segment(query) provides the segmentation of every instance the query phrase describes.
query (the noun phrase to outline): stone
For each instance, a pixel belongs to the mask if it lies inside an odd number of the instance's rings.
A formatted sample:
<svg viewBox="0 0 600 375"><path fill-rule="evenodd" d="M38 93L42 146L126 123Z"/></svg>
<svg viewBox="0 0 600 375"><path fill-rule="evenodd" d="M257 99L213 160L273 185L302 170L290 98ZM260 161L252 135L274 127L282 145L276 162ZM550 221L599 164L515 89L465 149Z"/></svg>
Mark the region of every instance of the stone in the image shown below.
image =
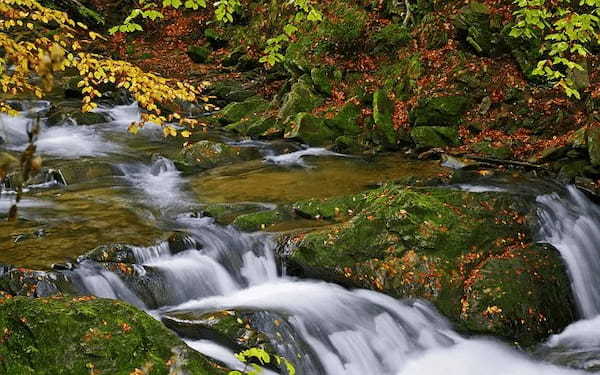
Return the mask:
<svg viewBox="0 0 600 375"><path fill-rule="evenodd" d="M231 103L221 110L220 115L221 113L220 121L225 124L235 123L247 117L252 116L265 111L269 106L269 102L259 97L253 97L241 102Z"/></svg>
<svg viewBox="0 0 600 375"><path fill-rule="evenodd" d="M422 298L430 301L461 330L477 334L495 335L525 345L533 345L570 324L576 316L576 309L573 303L568 275L558 251L550 246L536 244L535 231L527 224L528 218L535 217L535 196L516 201L512 194L496 193L472 193L441 188L408 189L398 185L388 185L356 196L352 218L345 222L293 236L292 245L281 255L296 276L324 279L352 287L373 289L398 298ZM543 315L544 320L530 314L531 310ZM522 233L521 239L515 238L515 233Z"/></svg>
<svg viewBox="0 0 600 375"><path fill-rule="evenodd" d="M411 130L410 135L417 149L424 149L449 146L458 146L460 143L458 131L455 127L424 126L423 126L416 127Z"/></svg>
<svg viewBox="0 0 600 375"><path fill-rule="evenodd" d="M411 123L415 126L452 126L457 125L461 122L461 117L468 108L471 102L469 98L461 95L446 96L431 98L426 98L420 101L419 105L410 112L409 116Z"/></svg>
<svg viewBox="0 0 600 375"><path fill-rule="evenodd" d="M136 308L120 301L87 297L74 298L70 297L36 298L16 297L0 300L0 325L6 334L0 344L3 370L11 374L56 374L61 373L84 374L95 373L118 374L131 374L138 369L150 367L157 373L173 373L180 370L191 375L223 375L227 372L186 346L184 342L151 316Z"/></svg>
<svg viewBox="0 0 600 375"><path fill-rule="evenodd" d="M302 112L297 115L289 132L285 133L285 138L298 139L312 146L324 146L333 144L337 134L329 128L325 119L316 117L308 113Z"/></svg>
<svg viewBox="0 0 600 375"><path fill-rule="evenodd" d="M279 112L278 117L285 123L292 121L296 116L298 114L302 112L310 112L323 103L323 99L313 91L312 86L307 81L302 79L293 84L289 93L285 95L282 105Z"/></svg>
<svg viewBox="0 0 600 375"><path fill-rule="evenodd" d="M361 109L358 105L352 102L348 102L343 106L333 119L328 120L328 124L333 128L337 130L343 135L355 135L359 134L363 131L359 126L359 122L361 118L362 114Z"/></svg>
<svg viewBox="0 0 600 375"><path fill-rule="evenodd" d="M237 162L259 158L260 154L256 150L252 148L231 146L223 143L206 140L202 140L183 148L174 160L176 166L186 172L190 172L196 170L203 170L212 168Z"/></svg>
<svg viewBox="0 0 600 375"><path fill-rule="evenodd" d="M393 123L394 103L390 100L386 91L379 89L373 95L373 118L375 125L375 136L378 141L382 143L384 147L392 149L397 148L401 140L405 140L405 134L395 128Z"/></svg>

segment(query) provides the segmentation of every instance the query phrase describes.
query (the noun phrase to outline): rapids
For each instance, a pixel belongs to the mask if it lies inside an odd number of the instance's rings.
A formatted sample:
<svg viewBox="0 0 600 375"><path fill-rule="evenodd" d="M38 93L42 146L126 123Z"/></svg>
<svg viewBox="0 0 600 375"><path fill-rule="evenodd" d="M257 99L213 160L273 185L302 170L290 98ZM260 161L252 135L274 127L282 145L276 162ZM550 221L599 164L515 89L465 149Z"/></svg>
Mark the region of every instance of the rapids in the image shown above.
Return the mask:
<svg viewBox="0 0 600 375"><path fill-rule="evenodd" d="M166 241L134 248L136 263L131 277L123 278L88 259L81 259L76 268L67 272L81 293L124 300L143 309L158 319L183 312L198 314L228 309L256 312L265 323L263 329L279 353L294 362L299 375L399 375L420 374L433 375L474 374L505 375L569 374L581 372L546 362L544 358L582 368L593 366L589 353L600 352L600 259L596 244L600 243L600 210L573 186L564 194L539 195L540 238L559 249L568 266L579 308L586 320L574 323L561 334L551 337L535 355L527 355L493 339L464 337L453 330L451 324L429 304L418 300L398 300L372 291L347 289L325 282L299 279L286 275L275 256L275 243L266 233L243 233L230 226L221 226L197 213L205 202L198 200L190 181L202 180L204 176L184 177L168 157L131 157L137 152L127 136L117 137L114 132L124 131L130 122L139 118L137 107L132 105L98 109L113 120L106 123L88 126L65 124L49 127L44 122L38 142L39 152L57 162L85 156L114 165L114 174L67 187L84 195L95 184L106 185L112 192L97 200L114 202L125 211L133 212L136 220L159 231L182 231L186 233L185 249L174 251ZM240 141L247 147L261 148L263 157L259 169L267 168L276 175L313 173L296 168L309 166L318 174L325 164L317 162L323 157L330 163L359 163L351 158L321 149L303 149L279 155L266 144ZM39 113L42 117L49 103L31 103L18 118L0 117L0 133L6 150L22 150L27 141L25 130ZM241 368L232 350L209 340L188 340L189 346L233 368ZM21 205L31 220L36 220L36 209L59 209L65 203L40 187L37 196L23 200ZM100 217L110 226L134 229L117 216L111 218L111 208L103 206L109 215ZM8 208L13 199L4 192L0 197L0 209ZM457 188L484 192L484 187L466 184ZM154 137L156 132L150 125L139 137ZM286 322L279 328L267 323L281 318ZM345 164L349 174L360 164ZM573 352L589 354L571 361ZM212 176L216 184L228 176ZM87 206L78 206L84 216ZM329 193L334 195L336 186L331 186ZM150 237L143 230L141 237Z"/></svg>

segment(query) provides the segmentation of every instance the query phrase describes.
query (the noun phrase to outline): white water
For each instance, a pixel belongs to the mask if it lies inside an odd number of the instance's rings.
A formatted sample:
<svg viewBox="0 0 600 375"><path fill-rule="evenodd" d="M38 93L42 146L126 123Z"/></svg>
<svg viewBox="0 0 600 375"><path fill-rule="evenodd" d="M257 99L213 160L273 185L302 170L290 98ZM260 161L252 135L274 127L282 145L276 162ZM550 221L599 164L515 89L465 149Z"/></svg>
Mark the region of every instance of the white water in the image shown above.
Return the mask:
<svg viewBox="0 0 600 375"><path fill-rule="evenodd" d="M109 142L100 134L96 128L89 126L79 126L71 124L64 124L51 127L47 126L43 117L40 117L40 130L36 142L37 152L41 154L69 159L87 156L104 156L110 153L118 152L120 148L116 144ZM14 117L4 114L0 114L0 135L4 140L6 149L17 151L22 151L27 147L29 139L27 133L33 124L34 119L38 113L42 116L49 106L49 102L33 102L29 108Z"/></svg>
<svg viewBox="0 0 600 375"><path fill-rule="evenodd" d="M537 200L540 206L538 214L541 228L542 241L549 243L558 249L567 266L572 283L572 287L579 310L585 318L590 318L600 315L600 208L588 199L583 193L572 186L567 186L567 197L562 198L557 194L539 196Z"/></svg>
<svg viewBox="0 0 600 375"><path fill-rule="evenodd" d="M314 156L312 157L321 156L350 157L347 155L338 153L322 148L307 148L307 149L296 151L291 153L283 154L275 156L266 156L265 159L266 162L278 165L285 166L297 166L308 167L309 165L305 162L304 158L308 156Z"/></svg>

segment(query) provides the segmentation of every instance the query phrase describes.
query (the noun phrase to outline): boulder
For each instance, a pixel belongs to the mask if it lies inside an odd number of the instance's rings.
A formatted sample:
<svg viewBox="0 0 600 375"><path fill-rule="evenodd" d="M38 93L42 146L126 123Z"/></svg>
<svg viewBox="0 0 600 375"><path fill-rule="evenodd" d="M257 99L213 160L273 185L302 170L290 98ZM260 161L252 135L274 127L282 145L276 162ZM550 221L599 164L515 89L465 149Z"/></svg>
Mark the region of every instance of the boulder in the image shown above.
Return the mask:
<svg viewBox="0 0 600 375"><path fill-rule="evenodd" d="M308 113L302 112L303 113L298 113L293 123L290 131L285 134L286 138L298 139L307 144L314 146L326 146L334 143L336 137L336 133L328 127L325 119L316 117Z"/></svg>
<svg viewBox="0 0 600 375"><path fill-rule="evenodd" d="M393 123L394 103L389 97L387 91L379 89L373 95L373 118L375 125L375 137L384 147L392 149L397 148L400 142L407 139L405 132L403 130L395 128Z"/></svg>
<svg viewBox="0 0 600 375"><path fill-rule="evenodd" d="M309 84L308 79L300 79L299 81L292 85L290 92L284 96L282 107L281 107L278 116L282 121L287 122L292 121L296 116L298 114L302 112L310 112L323 103L323 99L313 91L312 86Z"/></svg>
<svg viewBox="0 0 600 375"><path fill-rule="evenodd" d="M344 136L361 134L362 130L359 126L359 122L362 116L361 109L359 106L352 102L348 102L343 106L333 119L328 120L328 124L333 128L340 132Z"/></svg>
<svg viewBox="0 0 600 375"><path fill-rule="evenodd" d="M454 18L454 23L460 35L464 40L477 54L485 56L496 56L502 53L505 48L504 41L500 32L500 22L491 16L491 12L488 6L482 3L476 2L471 2L462 8Z"/></svg>
<svg viewBox="0 0 600 375"><path fill-rule="evenodd" d="M347 222L295 236L283 257L298 276L324 279L349 286L374 289L399 298L422 298L430 301L461 330L482 334L496 335L524 345L531 345L564 328L576 317L568 276L559 253L550 246L535 244L535 232L527 223L535 214L534 196L528 201L515 199L514 195L495 193L471 193L440 188L411 189L390 185L363 194L354 208L354 216Z"/></svg>
<svg viewBox="0 0 600 375"><path fill-rule="evenodd" d="M419 149L424 149L449 146L458 146L460 143L459 136L457 128L453 127L425 126L412 128L410 135L418 150Z"/></svg>
<svg viewBox="0 0 600 375"><path fill-rule="evenodd" d="M4 335L0 343L0 353L3 371L8 374L56 374L60 373L81 374L97 373L116 374L132 374L141 369L152 369L153 373L171 373L182 371L194 375L225 374L224 370L189 348L177 336L148 314L122 302L90 297L74 298L70 297L38 298L15 297L0 299L0 322Z"/></svg>
<svg viewBox="0 0 600 375"><path fill-rule="evenodd" d="M260 154L256 150L252 148L231 146L226 144L207 140L203 140L184 147L174 161L177 167L185 171L198 170L203 170L237 162L259 158Z"/></svg>
<svg viewBox="0 0 600 375"><path fill-rule="evenodd" d="M259 97L252 97L242 102L231 103L221 110L221 116L220 121L225 124L235 123L243 119L257 114L263 112L269 108L269 102Z"/></svg>
<svg viewBox="0 0 600 375"><path fill-rule="evenodd" d="M411 123L415 126L453 126L459 124L463 113L467 110L470 104L470 99L461 95L446 96L431 98L427 98L420 101L419 105L412 110L409 115Z"/></svg>

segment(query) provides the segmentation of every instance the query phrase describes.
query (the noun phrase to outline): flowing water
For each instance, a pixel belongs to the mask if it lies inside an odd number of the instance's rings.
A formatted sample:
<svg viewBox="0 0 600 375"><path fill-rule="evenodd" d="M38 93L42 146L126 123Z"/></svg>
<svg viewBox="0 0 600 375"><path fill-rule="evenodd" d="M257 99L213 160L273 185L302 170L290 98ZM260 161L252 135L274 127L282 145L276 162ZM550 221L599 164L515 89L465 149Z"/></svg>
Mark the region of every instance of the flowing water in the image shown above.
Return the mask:
<svg viewBox="0 0 600 375"><path fill-rule="evenodd" d="M80 258L76 269L64 271L81 293L128 301L156 317L200 316L205 313L232 310L251 312L257 316L257 322L280 354L293 361L300 375L401 375L500 374L515 375L570 374L579 372L536 359L491 339L462 337L430 304L416 300L398 300L372 291L347 289L325 282L297 279L286 275L276 260L274 241L265 233L242 233L230 226L218 226L213 219L196 214L203 204L197 197L212 196L225 202L228 195L208 191L210 184L202 184L203 178L215 185L220 179L224 185L240 177L230 171L209 173L189 178L182 176L170 159L145 153L141 158L127 136L117 137L115 132L125 129L129 121L139 117L135 105L102 110L113 120L105 124L83 127L66 124L45 128L40 138L40 152L59 164L71 158L87 156L111 165L110 173L95 173L87 180L61 187L37 188L21 205L31 232L40 221L58 240L52 246L65 242L72 247L68 233L89 231L106 243L115 241L141 243L127 237L126 231L139 234L137 240L157 237L151 234L176 230L187 233L184 241L175 248L165 241L132 248L135 262L130 275L112 271L87 258ZM587 320L574 323L561 334L551 338L540 351L539 357L583 368L594 368L593 358L600 358L600 324L597 317L600 306L600 262L595 245L600 238L600 210L573 187L564 195L543 195L538 198L542 239L557 247L568 265L578 305ZM261 148L266 159L253 162L255 167L245 179L272 176L267 185L279 180L284 187L286 172L297 180L310 181L328 194L349 193L335 187L362 166L359 160L321 150L302 149L283 156L270 149L268 144L248 142L245 146ZM231 349L208 339L185 339L191 347L234 368L241 368ZM25 114L15 119L3 117L5 149L21 150L26 141L20 129L32 121ZM317 185L329 163L341 168L343 175L330 175L334 183ZM263 199L269 191L255 192L255 196L244 196L241 190L234 195L237 201ZM380 170L370 175L374 184L377 172L387 179L394 173L380 166ZM12 196L0 195L0 210L10 204ZM142 136L159 146L152 129ZM47 223L53 221L68 222L76 221L65 228ZM102 236L102 230L119 236L111 241ZM34 113L43 113L46 104L37 103ZM420 168L407 162L403 167L415 170ZM357 191L366 187L347 183ZM478 187L464 185L465 189L482 190ZM28 239L34 247L39 239ZM286 201L277 195L273 201Z"/></svg>

